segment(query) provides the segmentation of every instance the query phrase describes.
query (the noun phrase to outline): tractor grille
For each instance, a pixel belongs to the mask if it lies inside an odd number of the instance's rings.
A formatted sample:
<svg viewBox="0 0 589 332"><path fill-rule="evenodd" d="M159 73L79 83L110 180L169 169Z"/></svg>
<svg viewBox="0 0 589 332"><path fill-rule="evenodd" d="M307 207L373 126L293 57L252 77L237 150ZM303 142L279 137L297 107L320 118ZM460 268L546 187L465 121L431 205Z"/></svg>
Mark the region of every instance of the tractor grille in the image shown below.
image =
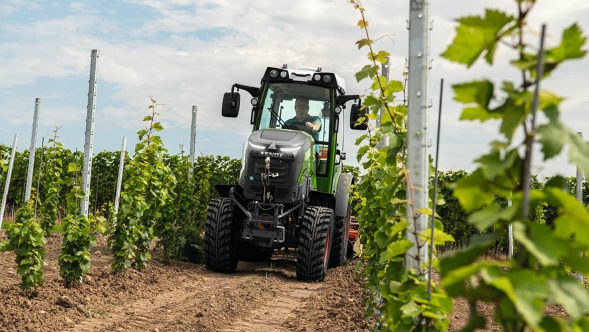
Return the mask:
<svg viewBox="0 0 589 332"><path fill-rule="evenodd" d="M272 190L271 194L273 195L275 200L282 201L286 200L286 199L290 198L291 193L291 189L289 188L277 188L273 187ZM251 185L250 188L252 193L256 194L257 195L263 195L263 186L255 185Z"/></svg>
<svg viewBox="0 0 589 332"><path fill-rule="evenodd" d="M284 184L288 180L289 174L289 169L290 163L274 163L270 162L270 173L278 173L278 176L270 179L270 183L279 184ZM261 176L265 170L265 163L264 159L254 160L254 177L255 181L261 181Z"/></svg>

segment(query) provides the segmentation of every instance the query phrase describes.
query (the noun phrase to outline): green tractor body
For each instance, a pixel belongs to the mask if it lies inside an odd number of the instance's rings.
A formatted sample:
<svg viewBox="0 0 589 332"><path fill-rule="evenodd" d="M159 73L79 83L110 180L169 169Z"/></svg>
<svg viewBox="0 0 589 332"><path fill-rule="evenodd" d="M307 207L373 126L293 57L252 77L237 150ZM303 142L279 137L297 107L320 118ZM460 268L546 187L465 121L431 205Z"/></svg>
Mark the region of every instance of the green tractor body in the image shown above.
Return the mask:
<svg viewBox="0 0 589 332"><path fill-rule="evenodd" d="M239 90L246 90L251 96L252 111L250 119L253 129L244 150L239 183L216 186L221 196L212 200L208 211L205 232L205 260L207 268L214 271L229 273L234 272L239 260L252 261L269 260L274 249L297 248L297 278L301 280L323 280L328 267L334 267L346 262L351 209L349 205L350 186L354 180L352 175L342 172L345 154L338 149L337 141L340 117L347 101L356 100L350 111L350 128L365 130L366 124L357 125L356 120L365 116L364 111L359 109L360 101L359 95L345 95L345 84L343 79L334 73L325 73L318 69L305 68L292 70L283 68L268 67L259 88L234 83L232 91L224 95L222 113L225 117L237 117L240 104ZM291 119L296 119L295 102L299 98L307 99L309 120L320 124L318 131Z"/></svg>

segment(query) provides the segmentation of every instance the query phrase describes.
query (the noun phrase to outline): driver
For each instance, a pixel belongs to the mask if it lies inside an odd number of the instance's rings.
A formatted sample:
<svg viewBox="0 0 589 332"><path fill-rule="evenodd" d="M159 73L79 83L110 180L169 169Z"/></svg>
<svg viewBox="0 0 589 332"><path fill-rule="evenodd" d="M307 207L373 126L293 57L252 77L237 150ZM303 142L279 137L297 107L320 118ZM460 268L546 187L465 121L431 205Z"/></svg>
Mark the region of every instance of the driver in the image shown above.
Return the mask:
<svg viewBox="0 0 589 332"><path fill-rule="evenodd" d="M295 102L295 106L296 116L284 122L288 126L293 126L309 132L314 138L316 142L319 138L319 132L321 128L321 122L320 118L316 116L312 116L308 114L309 110L309 99L301 96L297 98Z"/></svg>

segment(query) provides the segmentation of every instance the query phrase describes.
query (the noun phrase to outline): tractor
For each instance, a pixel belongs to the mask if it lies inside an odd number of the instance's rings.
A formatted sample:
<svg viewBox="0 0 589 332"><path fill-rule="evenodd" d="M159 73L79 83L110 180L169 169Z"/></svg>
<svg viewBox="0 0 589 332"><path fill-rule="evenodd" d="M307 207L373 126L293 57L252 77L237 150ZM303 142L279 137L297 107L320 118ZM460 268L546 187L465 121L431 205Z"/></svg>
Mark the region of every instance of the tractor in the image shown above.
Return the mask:
<svg viewBox="0 0 589 332"><path fill-rule="evenodd" d="M353 176L342 171L346 154L339 149L338 142L340 119L348 101L355 101L350 108L350 129L365 130L367 126L364 120L366 116L359 95L346 95L344 80L335 73L323 72L321 68L289 69L286 64L281 67L268 67L262 77L260 87L234 84L230 92L223 94L222 117L238 117L240 105L240 89L250 93L252 107L250 119L253 129L245 147L238 183L216 185L219 196L210 201L206 219L204 239L204 254L206 269L223 273L234 273L239 260L254 262L269 261L274 250L296 248L296 276L299 281L323 281L328 268L336 267L343 264L347 258L351 213L349 188L354 182ZM301 97L308 101L308 113L319 125L314 128L298 125L288 120L295 117L295 101Z"/></svg>

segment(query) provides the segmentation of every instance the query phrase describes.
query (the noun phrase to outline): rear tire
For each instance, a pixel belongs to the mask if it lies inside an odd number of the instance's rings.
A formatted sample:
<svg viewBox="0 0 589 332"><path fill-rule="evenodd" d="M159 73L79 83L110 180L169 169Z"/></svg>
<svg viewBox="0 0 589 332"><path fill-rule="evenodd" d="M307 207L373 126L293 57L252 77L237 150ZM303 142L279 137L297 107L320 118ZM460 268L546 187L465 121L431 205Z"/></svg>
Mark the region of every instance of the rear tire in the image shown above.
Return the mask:
<svg viewBox="0 0 589 332"><path fill-rule="evenodd" d="M205 265L207 269L217 272L226 273L233 273L237 267L238 259L237 251L238 229L237 224L234 220L229 198L215 198L210 201L205 225L204 250Z"/></svg>
<svg viewBox="0 0 589 332"><path fill-rule="evenodd" d="M329 259L331 242L333 235L334 211L329 208L314 206L307 207L300 227L298 251L296 265L297 279L304 281L323 281L326 275Z"/></svg>
<svg viewBox="0 0 589 332"><path fill-rule="evenodd" d="M240 261L253 262L269 262L273 253L273 249L269 248L259 247L252 243L242 242L238 244L238 258Z"/></svg>
<svg viewBox="0 0 589 332"><path fill-rule="evenodd" d="M347 256L349 237L351 210L349 207L345 217L336 217L335 222L333 241L331 243L331 250L329 264L329 268L337 267L343 265L346 261L348 257Z"/></svg>

